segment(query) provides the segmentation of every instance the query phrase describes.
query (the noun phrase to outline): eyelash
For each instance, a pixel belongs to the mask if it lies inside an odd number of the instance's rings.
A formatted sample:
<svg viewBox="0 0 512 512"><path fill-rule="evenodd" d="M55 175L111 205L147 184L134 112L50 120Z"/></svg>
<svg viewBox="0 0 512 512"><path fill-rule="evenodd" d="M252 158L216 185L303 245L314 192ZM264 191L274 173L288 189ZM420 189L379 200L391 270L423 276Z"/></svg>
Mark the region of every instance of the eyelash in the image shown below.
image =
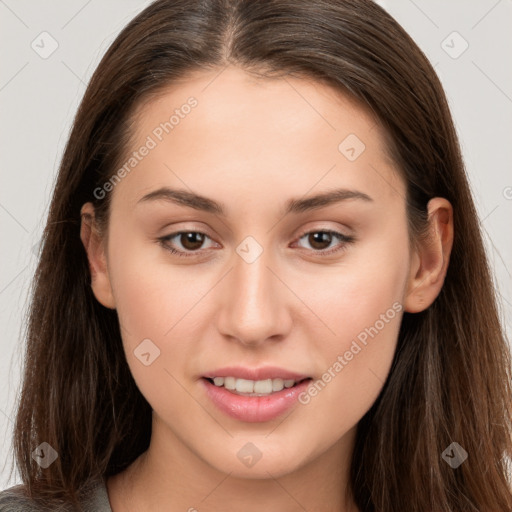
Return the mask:
<svg viewBox="0 0 512 512"><path fill-rule="evenodd" d="M347 245L352 243L356 240L354 236L350 236L331 230L311 230L303 233L299 236L297 240L301 239L305 236L314 233L328 233L338 238L342 242L338 248L322 250L313 250L313 252L321 256L326 256L343 251L347 249ZM171 253L179 257L194 257L201 251L192 251L186 252L172 248L168 244L169 241L179 235L193 233L201 234L210 239L205 233L198 231L191 230L189 231L178 231L165 236L158 239L158 244Z"/></svg>

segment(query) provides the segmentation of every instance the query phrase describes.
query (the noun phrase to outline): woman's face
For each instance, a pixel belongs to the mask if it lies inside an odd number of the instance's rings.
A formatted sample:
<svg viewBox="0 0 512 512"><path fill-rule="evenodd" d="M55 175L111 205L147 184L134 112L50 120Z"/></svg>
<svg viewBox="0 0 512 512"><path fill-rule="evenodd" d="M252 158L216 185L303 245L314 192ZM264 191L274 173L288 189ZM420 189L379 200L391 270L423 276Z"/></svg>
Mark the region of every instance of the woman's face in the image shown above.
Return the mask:
<svg viewBox="0 0 512 512"><path fill-rule="evenodd" d="M118 311L127 360L137 385L154 410L153 442L169 453L186 453L225 473L256 478L284 475L326 455L349 453L357 423L376 400L391 367L414 257L409 251L404 184L385 155L381 130L364 110L324 84L297 79L257 80L231 67L218 74L197 73L138 110L134 139L121 178L102 188L112 194L106 257L111 298L96 286L97 299ZM268 395L269 389L278 389L306 377L311 379ZM239 395L250 390L264 396Z"/></svg>

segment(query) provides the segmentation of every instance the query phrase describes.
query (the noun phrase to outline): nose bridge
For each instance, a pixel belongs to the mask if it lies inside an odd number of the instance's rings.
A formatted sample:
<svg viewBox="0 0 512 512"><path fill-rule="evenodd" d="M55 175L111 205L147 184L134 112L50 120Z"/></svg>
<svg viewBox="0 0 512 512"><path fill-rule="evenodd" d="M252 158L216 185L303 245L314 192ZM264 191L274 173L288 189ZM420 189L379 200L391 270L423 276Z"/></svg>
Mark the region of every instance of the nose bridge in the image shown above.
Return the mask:
<svg viewBox="0 0 512 512"><path fill-rule="evenodd" d="M222 308L219 327L222 334L236 338L244 344L257 344L277 335L283 334L289 325L286 319L286 306L281 283L270 269L274 266L271 250L265 250L253 237L247 237L236 249L233 259L233 268L224 286L224 300L221 300Z"/></svg>

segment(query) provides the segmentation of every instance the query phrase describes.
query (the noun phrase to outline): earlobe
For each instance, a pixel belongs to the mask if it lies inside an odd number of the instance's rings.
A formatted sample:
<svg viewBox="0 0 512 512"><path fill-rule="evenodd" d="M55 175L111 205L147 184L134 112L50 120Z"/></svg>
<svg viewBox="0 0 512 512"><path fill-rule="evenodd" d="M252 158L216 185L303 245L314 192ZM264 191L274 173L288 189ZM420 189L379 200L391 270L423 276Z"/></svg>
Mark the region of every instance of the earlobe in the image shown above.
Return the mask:
<svg viewBox="0 0 512 512"><path fill-rule="evenodd" d="M94 207L90 202L83 205L81 211L81 222L80 237L84 246L87 255L91 277L91 287L96 298L103 306L111 309L115 309L115 302L108 272L107 261L103 241L96 226Z"/></svg>
<svg viewBox="0 0 512 512"><path fill-rule="evenodd" d="M453 242L453 211L450 202L444 198L437 197L430 200L428 204L428 212L429 226L428 237L418 241L418 249L413 255L407 289L404 300L404 311L412 313L416 313L425 310L432 304L439 294L442 288L446 274Z"/></svg>

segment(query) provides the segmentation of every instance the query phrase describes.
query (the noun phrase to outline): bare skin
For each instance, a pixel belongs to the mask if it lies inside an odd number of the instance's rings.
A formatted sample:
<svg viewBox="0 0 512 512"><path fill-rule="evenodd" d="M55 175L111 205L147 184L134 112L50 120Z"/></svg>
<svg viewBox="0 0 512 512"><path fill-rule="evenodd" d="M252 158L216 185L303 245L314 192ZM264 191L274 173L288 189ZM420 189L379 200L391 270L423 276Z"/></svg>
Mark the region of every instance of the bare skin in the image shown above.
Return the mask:
<svg viewBox="0 0 512 512"><path fill-rule="evenodd" d="M150 448L125 471L106 481L113 512L148 511L318 511L357 512L348 488L348 475L357 424L377 398L389 373L403 311L418 312L430 306L442 288L453 240L452 206L445 198L434 198L429 202L430 238L413 250L409 248L405 200L405 184L386 154L381 130L366 110L323 84L297 78L258 80L231 66L218 74L201 72L176 85L140 109L130 152L139 149L151 135L158 144L113 188L108 233L101 236L94 224L93 204L84 204L81 236L89 257L94 295L104 306L118 310L126 357L138 387L153 408L153 429ZM311 376L316 382L331 368L331 381L306 404L298 404L275 420L249 423L230 417L218 409L205 394L202 379L205 372L231 365L250 367L276 366ZM196 193L222 203L226 215L202 211L166 200L140 201L144 195L164 186ZM283 214L289 199L302 199L338 188L360 191L371 199L352 198L296 213ZM159 142L153 131L192 95L198 104ZM377 331L337 372L332 366L350 350L356 337L373 325ZM189 254L188 258L175 255L157 242L159 238L180 231L205 233L195 246L179 235L166 241L167 246ZM150 339L161 353L149 366L143 365L133 352L144 339ZM263 251L249 264L236 250L249 235ZM245 465L236 454L249 442L263 455L251 468ZM335 235L325 239L311 234L327 230L354 237L350 243ZM338 147L352 133L366 145L363 152L352 138L347 146Z"/></svg>

